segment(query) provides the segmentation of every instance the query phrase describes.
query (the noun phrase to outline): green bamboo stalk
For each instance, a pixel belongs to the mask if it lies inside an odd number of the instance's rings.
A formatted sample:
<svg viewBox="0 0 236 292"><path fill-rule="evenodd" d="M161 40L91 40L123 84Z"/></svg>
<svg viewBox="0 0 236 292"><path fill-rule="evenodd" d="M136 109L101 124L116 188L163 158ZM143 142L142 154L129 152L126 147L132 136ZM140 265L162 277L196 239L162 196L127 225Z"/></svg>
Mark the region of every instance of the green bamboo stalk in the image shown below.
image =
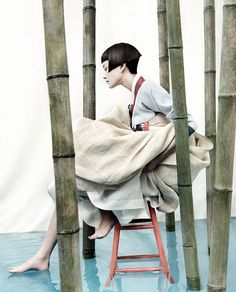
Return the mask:
<svg viewBox="0 0 236 292"><path fill-rule="evenodd" d="M207 209L208 236L208 253L210 253L211 232L211 228L212 220L211 221L212 209L213 191L215 172L215 156L216 134L216 90L215 81L216 77L215 52L215 4L214 0L204 0L204 25L205 59L205 134L212 142L214 146L213 150L210 152L211 164L206 170Z"/></svg>
<svg viewBox="0 0 236 292"><path fill-rule="evenodd" d="M83 116L94 120L96 115L95 110L95 90L96 86L95 81L95 74L96 70L95 59L95 31L96 13L95 0L84 0L83 3ZM95 258L95 241L88 240L88 236L94 233L95 231L94 227L92 227L83 222L83 257L86 259Z"/></svg>
<svg viewBox="0 0 236 292"><path fill-rule="evenodd" d="M236 24L236 0L225 0L223 10L223 26L222 43L221 60L220 85L218 101L218 118L216 144L216 162L214 188L214 196L212 210L212 224L211 247L208 283L208 291L213 292L226 291L227 264L228 258L229 233L230 225L231 204L233 175L234 151L235 144L236 114Z"/></svg>
<svg viewBox="0 0 236 292"><path fill-rule="evenodd" d="M179 0L167 0L167 11L168 33L168 42L170 61L171 75L172 89L173 103L175 114L176 149L178 180L178 188L180 199L180 207L182 231L182 237L186 271L187 281L188 287L192 290L200 290L200 280L198 264L197 247L195 234L192 189L192 185L190 167L190 163L188 137L188 120L186 104L183 56L183 52L181 26Z"/></svg>
<svg viewBox="0 0 236 292"><path fill-rule="evenodd" d="M96 11L95 0L84 0L83 3L83 106L83 110L84 116L91 119L95 119L96 116L95 111L95 90L96 86L95 81L96 66L95 61L95 35Z"/></svg>
<svg viewBox="0 0 236 292"><path fill-rule="evenodd" d="M157 5L158 27L159 49L159 67L160 85L164 88L169 92L170 88L169 87L169 66L168 45L167 20L166 13L166 0L157 0ZM166 230L169 231L175 231L175 213L173 212L171 213L167 213L165 214L166 222Z"/></svg>
<svg viewBox="0 0 236 292"><path fill-rule="evenodd" d="M45 33L45 40L48 87L50 102L53 154L56 189L57 232L57 236L59 249L60 275L61 292L78 292L82 291L81 284L79 251L79 232L78 213L76 195L76 184L75 180L74 153L69 94L68 71L65 38L63 2L63 0L43 0L44 27Z"/></svg>

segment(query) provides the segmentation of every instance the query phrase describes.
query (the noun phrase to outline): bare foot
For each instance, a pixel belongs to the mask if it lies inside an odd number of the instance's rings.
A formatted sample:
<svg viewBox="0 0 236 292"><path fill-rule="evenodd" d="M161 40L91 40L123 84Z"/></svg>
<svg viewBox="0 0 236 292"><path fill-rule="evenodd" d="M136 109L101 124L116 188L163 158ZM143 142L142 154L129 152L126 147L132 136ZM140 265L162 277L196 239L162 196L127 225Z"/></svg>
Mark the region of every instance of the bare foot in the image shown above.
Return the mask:
<svg viewBox="0 0 236 292"><path fill-rule="evenodd" d="M10 267L8 270L8 272L13 273L22 273L31 270L38 270L42 271L44 270L48 270L49 266L49 258L43 258L35 256L33 257L27 261L20 265L15 267Z"/></svg>
<svg viewBox="0 0 236 292"><path fill-rule="evenodd" d="M87 237L91 240L97 239L101 239L104 238L108 234L115 224L115 218L114 214L110 211L106 211L102 210L102 219L100 223L98 228L96 229L95 233L90 236Z"/></svg>

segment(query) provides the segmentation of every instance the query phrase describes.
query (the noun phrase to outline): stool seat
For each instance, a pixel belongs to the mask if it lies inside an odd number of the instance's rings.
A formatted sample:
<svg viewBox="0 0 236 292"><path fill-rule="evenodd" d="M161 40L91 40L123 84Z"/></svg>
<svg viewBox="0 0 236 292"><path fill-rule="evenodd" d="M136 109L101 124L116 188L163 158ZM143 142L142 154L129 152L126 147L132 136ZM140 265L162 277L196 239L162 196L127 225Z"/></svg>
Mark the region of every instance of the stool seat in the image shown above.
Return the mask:
<svg viewBox="0 0 236 292"><path fill-rule="evenodd" d="M150 202L148 202L148 206L150 214L150 218L146 219L136 219L131 221L129 225L121 226L118 220L115 224L113 243L111 259L109 276L106 282L106 286L108 286L114 277L115 273L121 273L144 272L152 272L157 271L164 272L166 276L170 283L175 283L169 271L168 265L163 245L162 241L159 227L156 214L155 209L150 206ZM118 253L120 234L121 230L138 230L141 229L153 229L157 246L158 254L151 254L129 255L119 256ZM151 258L160 258L160 265L155 267L151 267L119 268L117 266L117 260L136 259L149 259Z"/></svg>

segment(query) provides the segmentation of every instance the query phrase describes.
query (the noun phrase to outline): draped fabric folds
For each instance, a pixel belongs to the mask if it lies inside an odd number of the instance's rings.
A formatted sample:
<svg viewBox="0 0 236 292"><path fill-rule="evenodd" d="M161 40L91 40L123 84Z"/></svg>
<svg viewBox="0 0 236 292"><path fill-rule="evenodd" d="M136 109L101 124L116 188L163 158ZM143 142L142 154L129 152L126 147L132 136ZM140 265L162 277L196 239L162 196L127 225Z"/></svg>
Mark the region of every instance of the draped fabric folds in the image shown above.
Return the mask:
<svg viewBox="0 0 236 292"><path fill-rule="evenodd" d="M146 207L146 200L150 201L152 206L163 212L172 212L177 208L179 201L177 185L176 152L170 155L152 172L142 172L145 165L165 150L174 138L174 124L162 114L158 114L149 122L150 128L149 132L139 131L135 132L131 129L128 111L120 107L115 107L111 112L102 118L94 121L86 118L80 118L76 123L74 134L76 180L79 196L79 201L80 213L85 221L89 224L95 226L99 224L100 218L99 209L112 210L122 224L127 223L142 212ZM213 147L211 141L198 133L194 133L189 139L190 159L191 166L192 182L199 172L210 164L209 152Z"/></svg>

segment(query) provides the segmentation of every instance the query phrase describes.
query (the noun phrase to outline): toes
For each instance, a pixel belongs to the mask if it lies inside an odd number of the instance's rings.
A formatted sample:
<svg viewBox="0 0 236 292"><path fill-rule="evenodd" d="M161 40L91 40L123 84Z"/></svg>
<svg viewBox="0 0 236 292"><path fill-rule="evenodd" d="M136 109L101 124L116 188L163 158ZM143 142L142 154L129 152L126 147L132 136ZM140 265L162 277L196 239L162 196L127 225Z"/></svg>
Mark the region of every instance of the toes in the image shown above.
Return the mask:
<svg viewBox="0 0 236 292"><path fill-rule="evenodd" d="M102 234L95 232L97 233L95 233L92 235L87 237L91 240L100 239L104 238L107 234Z"/></svg>
<svg viewBox="0 0 236 292"><path fill-rule="evenodd" d="M19 271L18 270L13 268L9 268L8 271L8 272L13 273L18 273Z"/></svg>
<svg viewBox="0 0 236 292"><path fill-rule="evenodd" d="M87 237L91 240L94 240L98 237L95 232L93 235Z"/></svg>
<svg viewBox="0 0 236 292"><path fill-rule="evenodd" d="M23 273L32 270L41 270L39 271L48 270L49 268L49 263L41 260L31 259L30 260L26 262L21 265L13 267L10 267L6 270L10 273Z"/></svg>

